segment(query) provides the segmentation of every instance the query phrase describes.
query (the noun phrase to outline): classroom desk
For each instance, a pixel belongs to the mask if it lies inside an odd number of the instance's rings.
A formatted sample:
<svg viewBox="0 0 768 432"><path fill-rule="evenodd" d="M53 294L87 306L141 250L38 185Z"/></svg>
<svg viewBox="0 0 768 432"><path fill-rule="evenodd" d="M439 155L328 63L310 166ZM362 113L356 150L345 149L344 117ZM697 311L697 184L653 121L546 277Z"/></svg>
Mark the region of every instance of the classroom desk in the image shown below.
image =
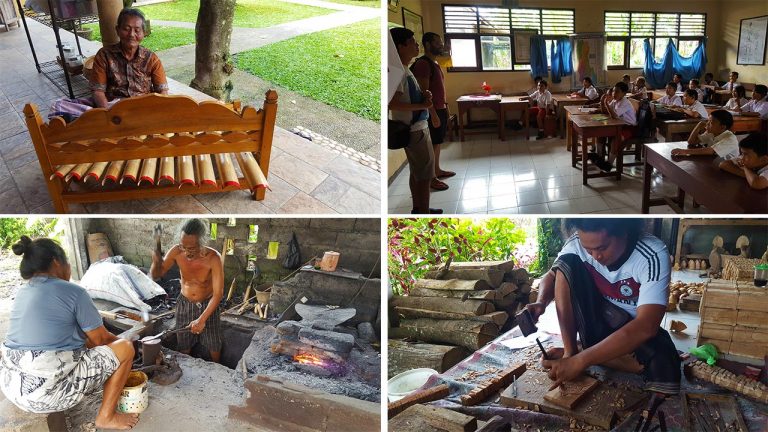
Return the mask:
<svg viewBox="0 0 768 432"><path fill-rule="evenodd" d="M672 141L675 134L689 134L702 119L684 119L682 120L666 120L658 122L659 133L663 136L666 142ZM735 133L747 133L762 130L764 121L757 117L734 115L733 118L734 122L731 131ZM707 107L707 111L712 112L720 107Z"/></svg>
<svg viewBox="0 0 768 432"><path fill-rule="evenodd" d="M506 129L505 125L506 121L506 113L510 111L521 111L521 120L523 124L523 129L525 130L526 140L529 140L530 136L529 123L529 116L528 112L529 104L529 99L522 100L520 96L503 96L500 102L500 138L503 142L506 138Z"/></svg>
<svg viewBox="0 0 768 432"><path fill-rule="evenodd" d="M501 137L503 126L500 121L501 113L500 103L502 99L501 95L463 95L457 99L458 109L458 120L460 141L464 141L465 134L471 134L484 133L484 131L469 131L465 132L464 127L465 127L463 119L465 112L467 117L467 126L471 126L470 110L474 108L484 108L492 110L496 113L496 120L499 137Z"/></svg>
<svg viewBox="0 0 768 432"><path fill-rule="evenodd" d="M555 107L561 133L559 137L564 138L566 133L566 116L564 108L567 106L578 105L583 105L589 102L589 99L581 96L571 97L570 94L553 94L553 103Z"/></svg>
<svg viewBox="0 0 768 432"><path fill-rule="evenodd" d="M651 100L656 100L660 99L666 95L666 90L664 89L655 89L657 90L653 90L649 91L649 92L651 96ZM684 92L676 92L675 95L680 97L682 99Z"/></svg>
<svg viewBox="0 0 768 432"><path fill-rule="evenodd" d="M713 103L721 106L725 105L732 96L732 92L728 90L716 90L713 95Z"/></svg>
<svg viewBox="0 0 768 432"><path fill-rule="evenodd" d="M589 116L599 112L599 108L594 108L595 111L592 113L585 113L581 111L582 106L573 105L565 106L564 109L566 117L566 150L571 152L571 140L572 132L571 117L578 115L585 115Z"/></svg>
<svg viewBox="0 0 768 432"><path fill-rule="evenodd" d="M621 180L623 165L622 157L617 157L614 171L606 173L602 172L591 174L588 173L588 159L587 159L588 147L587 138L610 137L614 137L620 150L622 147L622 139L621 132L626 123L620 119L593 120L594 115L574 115L570 118L573 131L571 149L572 166L576 168L577 158L577 154L578 138L581 137L581 152L583 185L588 185L588 178L610 177L615 176L617 180Z"/></svg>
<svg viewBox="0 0 768 432"><path fill-rule="evenodd" d="M715 213L739 214L744 213L768 213L768 190L756 190L749 188L745 179L722 171L713 164L714 157L671 157L671 150L675 148L685 148L688 142L678 142L674 143L645 144L646 153L641 210L643 214L649 213L649 207L659 205L668 205L679 213L684 212L683 204L686 193L690 194L695 201ZM651 180L653 168L657 169L665 178L678 186L678 196L674 198L666 197L651 199Z"/></svg>

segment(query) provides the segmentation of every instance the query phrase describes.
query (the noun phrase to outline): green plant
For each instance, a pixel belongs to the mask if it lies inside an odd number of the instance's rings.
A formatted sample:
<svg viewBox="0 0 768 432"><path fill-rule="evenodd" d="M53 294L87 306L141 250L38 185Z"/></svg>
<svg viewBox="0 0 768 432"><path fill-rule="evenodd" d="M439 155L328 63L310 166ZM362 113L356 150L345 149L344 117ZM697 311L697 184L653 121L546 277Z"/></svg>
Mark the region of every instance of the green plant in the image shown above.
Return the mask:
<svg viewBox="0 0 768 432"><path fill-rule="evenodd" d="M4 249L8 249L21 238L22 234L33 238L38 237L50 237L58 240L59 235L61 234L57 228L58 219L54 218L0 218L0 248Z"/></svg>
<svg viewBox="0 0 768 432"><path fill-rule="evenodd" d="M504 218L494 218L475 220L468 218L419 218L397 219L389 219L388 240L388 263L390 284L395 294L407 294L415 280L423 276L428 270L441 264L450 258L455 261L515 260L514 254L519 246L525 243L526 235L512 220Z"/></svg>
<svg viewBox="0 0 768 432"><path fill-rule="evenodd" d="M562 238L560 229L561 219L555 218L540 218L537 223L538 243L538 256L530 270L533 275L541 275L550 269L549 257L557 255L564 243Z"/></svg>

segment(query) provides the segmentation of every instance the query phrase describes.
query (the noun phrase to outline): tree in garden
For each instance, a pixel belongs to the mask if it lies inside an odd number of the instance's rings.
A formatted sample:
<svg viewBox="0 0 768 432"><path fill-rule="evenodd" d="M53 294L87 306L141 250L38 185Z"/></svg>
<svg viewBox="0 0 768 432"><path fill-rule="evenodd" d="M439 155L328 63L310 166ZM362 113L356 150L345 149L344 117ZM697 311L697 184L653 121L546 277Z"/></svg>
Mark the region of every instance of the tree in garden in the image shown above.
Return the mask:
<svg viewBox="0 0 768 432"><path fill-rule="evenodd" d="M228 97L232 87L232 83L228 78L234 68L229 51L236 0L201 0L195 30L196 45L195 58L195 76L189 86L218 99Z"/></svg>

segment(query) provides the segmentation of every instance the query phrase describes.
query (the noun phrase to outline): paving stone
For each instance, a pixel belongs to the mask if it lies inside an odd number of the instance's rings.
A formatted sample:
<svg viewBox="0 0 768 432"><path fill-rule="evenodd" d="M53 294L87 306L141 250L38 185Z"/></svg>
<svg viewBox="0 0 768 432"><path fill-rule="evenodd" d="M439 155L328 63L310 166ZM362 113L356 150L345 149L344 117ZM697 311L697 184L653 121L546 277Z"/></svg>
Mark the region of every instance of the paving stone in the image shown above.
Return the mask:
<svg viewBox="0 0 768 432"><path fill-rule="evenodd" d="M306 214L321 214L336 213L334 210L315 198L303 192L299 192L279 209L277 213Z"/></svg>
<svg viewBox="0 0 768 432"><path fill-rule="evenodd" d="M270 163L270 172L280 177L300 190L308 194L312 192L329 174L315 167L288 154L284 154L272 159Z"/></svg>

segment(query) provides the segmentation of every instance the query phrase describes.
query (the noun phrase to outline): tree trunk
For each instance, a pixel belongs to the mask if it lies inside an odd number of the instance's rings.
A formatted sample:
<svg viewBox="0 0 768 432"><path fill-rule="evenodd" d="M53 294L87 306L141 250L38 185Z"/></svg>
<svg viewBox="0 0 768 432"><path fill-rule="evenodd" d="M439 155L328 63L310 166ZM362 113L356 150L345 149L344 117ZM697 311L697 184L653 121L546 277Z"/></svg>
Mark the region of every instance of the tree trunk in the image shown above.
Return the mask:
<svg viewBox="0 0 768 432"><path fill-rule="evenodd" d="M195 30L196 41L195 62L195 76L189 86L217 99L228 98L232 85L228 77L234 71L229 50L236 0L201 0Z"/></svg>
<svg viewBox="0 0 768 432"><path fill-rule="evenodd" d="M468 356L471 353L463 347L444 345L439 345L420 343L409 343L398 340L390 339L388 342L389 351L388 358L388 379L396 375L405 371L417 368L428 368L433 369L441 373L449 369Z"/></svg>
<svg viewBox="0 0 768 432"><path fill-rule="evenodd" d="M483 315L495 311L491 302L478 300L467 300L432 297L422 297L398 296L391 299L391 304L395 306L446 312L455 312L464 314Z"/></svg>
<svg viewBox="0 0 768 432"><path fill-rule="evenodd" d="M476 290L487 290L492 288L485 280L468 280L450 279L446 280L432 279L417 279L414 283L414 288L422 288L442 290L463 290L467 291Z"/></svg>
<svg viewBox="0 0 768 432"><path fill-rule="evenodd" d="M485 345L499 335L499 327L492 323L463 320L438 320L426 318L400 320L400 327L390 329L389 337L396 339L410 337L424 342L452 344L462 346L474 351Z"/></svg>
<svg viewBox="0 0 768 432"><path fill-rule="evenodd" d="M498 290L466 291L432 290L434 289L420 288L412 288L409 293L409 296L418 297L428 297L451 298L462 299L465 295L467 299L478 299L493 300L500 299L503 297Z"/></svg>
<svg viewBox="0 0 768 432"><path fill-rule="evenodd" d="M464 320L488 322L492 322L500 327L504 325L508 318L508 314L502 311L481 315L474 315L463 313L434 311L421 309L402 307L396 307L395 309L398 314L404 318L408 319L417 318L428 318L450 320Z"/></svg>
<svg viewBox="0 0 768 432"><path fill-rule="evenodd" d="M470 269L487 269L498 270L506 272L514 269L514 261L485 261L481 262L454 262L449 266L449 270Z"/></svg>
<svg viewBox="0 0 768 432"><path fill-rule="evenodd" d="M483 280L493 287L498 287L501 283L504 277L504 272L500 270L485 268L481 269L451 269L447 271L433 270L426 273L425 278L430 279L449 279L472 280Z"/></svg>

